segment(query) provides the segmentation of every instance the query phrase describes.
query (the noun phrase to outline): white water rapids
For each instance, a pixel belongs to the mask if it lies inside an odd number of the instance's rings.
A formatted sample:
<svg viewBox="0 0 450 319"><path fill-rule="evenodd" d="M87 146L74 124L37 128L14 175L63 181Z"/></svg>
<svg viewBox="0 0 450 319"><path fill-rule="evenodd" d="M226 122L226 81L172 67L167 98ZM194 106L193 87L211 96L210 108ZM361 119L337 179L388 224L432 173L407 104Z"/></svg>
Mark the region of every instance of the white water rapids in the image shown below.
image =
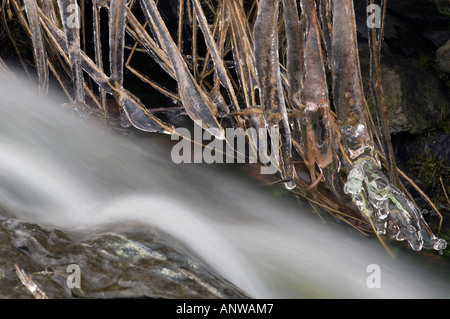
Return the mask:
<svg viewBox="0 0 450 319"><path fill-rule="evenodd" d="M252 297L267 298L446 298L450 296L448 280L434 273L412 251L396 250L397 258L393 260L377 241L357 234L344 233L332 224L325 224L305 209L269 196L267 192L228 171L223 173L222 166L203 166L194 164L176 165L171 162L169 145L163 141L169 136L151 135L148 139L135 141L109 134L61 111L52 101L39 98L28 88L0 75L0 205L15 217L42 224L57 227L69 233L91 234L111 225L131 221L160 229L185 245L191 252ZM380 288L368 288L367 281L369 276L368 265L379 264Z"/></svg>

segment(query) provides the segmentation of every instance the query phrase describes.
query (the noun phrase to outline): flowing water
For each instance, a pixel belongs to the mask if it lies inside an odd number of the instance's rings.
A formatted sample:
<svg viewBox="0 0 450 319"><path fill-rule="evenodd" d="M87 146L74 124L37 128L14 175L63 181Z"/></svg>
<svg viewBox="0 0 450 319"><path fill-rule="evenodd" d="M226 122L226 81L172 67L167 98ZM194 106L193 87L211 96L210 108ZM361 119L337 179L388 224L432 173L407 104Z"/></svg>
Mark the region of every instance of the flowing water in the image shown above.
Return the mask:
<svg viewBox="0 0 450 319"><path fill-rule="evenodd" d="M59 110L54 101L40 99L28 88L0 75L0 205L15 217L41 224L57 227L75 236L86 236L128 221L132 221L158 229L183 245L225 278L253 297L262 298L421 298L450 297L449 280L439 263L431 267L423 257L395 246L396 260L392 259L375 239L365 237L356 233L343 232L333 224L323 224L310 210L274 196L235 172L233 168L225 170L219 165L202 166L194 164L176 165L170 161L169 135L152 135L144 139L130 139L110 134ZM379 266L380 288L370 288L367 283L373 274L367 270L374 264Z"/></svg>

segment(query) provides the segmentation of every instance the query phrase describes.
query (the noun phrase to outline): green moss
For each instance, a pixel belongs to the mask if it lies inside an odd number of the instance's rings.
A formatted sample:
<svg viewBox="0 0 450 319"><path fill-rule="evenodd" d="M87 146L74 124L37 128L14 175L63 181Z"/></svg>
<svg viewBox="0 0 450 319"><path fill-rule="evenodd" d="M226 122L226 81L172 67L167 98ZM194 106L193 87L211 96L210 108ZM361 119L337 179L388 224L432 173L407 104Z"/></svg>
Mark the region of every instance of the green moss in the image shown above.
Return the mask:
<svg viewBox="0 0 450 319"><path fill-rule="evenodd" d="M441 231L439 235L440 238L446 240L448 244L449 242L450 244L450 230L444 230L446 229L442 230ZM450 249L445 249L443 252L443 256L447 258L450 258Z"/></svg>
<svg viewBox="0 0 450 319"><path fill-rule="evenodd" d="M445 0L435 0L435 4L439 12L444 15L448 17L450 17L450 7L447 7L445 3Z"/></svg>
<svg viewBox="0 0 450 319"><path fill-rule="evenodd" d="M436 64L436 58L435 54L425 54L420 57L419 63L427 72L433 75L439 79L443 81L450 87L450 74L447 73L439 69Z"/></svg>
<svg viewBox="0 0 450 319"><path fill-rule="evenodd" d="M426 194L430 194L430 199L439 207L447 207L448 205L440 179L442 178L442 181L447 182L445 186L447 194L450 193L450 185L448 182L450 179L450 169L446 164L445 159L438 160L434 155L430 153L428 149L425 149L425 151L415 157L410 159L409 164L411 169L418 179Z"/></svg>

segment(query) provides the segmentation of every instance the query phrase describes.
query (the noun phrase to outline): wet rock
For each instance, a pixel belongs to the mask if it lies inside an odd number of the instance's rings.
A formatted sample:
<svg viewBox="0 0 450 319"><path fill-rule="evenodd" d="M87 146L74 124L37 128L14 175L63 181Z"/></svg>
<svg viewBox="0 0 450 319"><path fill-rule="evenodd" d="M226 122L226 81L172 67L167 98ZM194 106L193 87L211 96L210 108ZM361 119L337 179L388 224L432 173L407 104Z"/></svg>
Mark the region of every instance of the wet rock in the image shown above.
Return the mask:
<svg viewBox="0 0 450 319"><path fill-rule="evenodd" d="M443 131L439 131L432 134L425 135L419 135L401 134L395 138L393 142L396 154L396 158L400 161L403 166L407 166L408 162L419 154L427 153L433 156L438 161L445 161L446 165L450 168L450 133Z"/></svg>
<svg viewBox="0 0 450 319"><path fill-rule="evenodd" d="M420 58L424 54L432 54L438 48L450 39L450 30L449 32L450 17L443 15L438 11L434 0L429 1L423 0L415 0L413 5L409 0L387 1L387 13L385 22L384 37L384 44L383 49L388 50L397 55ZM366 1L354 1L355 8L357 32L359 38L367 40L368 31L367 24Z"/></svg>
<svg viewBox="0 0 450 319"><path fill-rule="evenodd" d="M431 127L441 119L443 112L450 115L450 96L446 84L425 70L415 58L401 58L387 52L382 57L381 71L383 91L387 107L387 116L391 134L396 134L402 132L407 132L411 134L418 134ZM370 92L369 80L370 76L368 52L368 48L367 44L360 44L361 67L364 87L370 98ZM369 105L374 105L369 97ZM373 110L372 115L376 116Z"/></svg>
<svg viewBox="0 0 450 319"><path fill-rule="evenodd" d="M446 24L448 21L448 17L440 13L437 8L434 0L415 0L413 4L410 0L398 0L394 1L390 1L388 4L388 9L390 14L400 17L403 19L419 24L426 24L433 23L439 25ZM444 3L441 1L442 5Z"/></svg>
<svg viewBox="0 0 450 319"><path fill-rule="evenodd" d="M431 42L434 46L435 48L439 48L446 44L446 42L450 40L450 30L437 30L439 31L434 31L427 33L424 34L425 38Z"/></svg>
<svg viewBox="0 0 450 319"><path fill-rule="evenodd" d="M119 232L108 232L79 239L73 239L59 230L44 227L15 219L8 219L0 217L0 297L1 298L33 298L33 296L19 280L14 265L25 271L45 294L49 298L203 298L248 298L243 292L215 273L200 261L192 256L175 242L164 237L154 230L137 230L132 227ZM80 268L81 288L69 288L67 282L73 270L68 269L68 265L75 265Z"/></svg>
<svg viewBox="0 0 450 319"><path fill-rule="evenodd" d="M447 85L438 73L435 57L438 46L443 41L447 42L450 37L448 27L450 23L450 17L443 16L436 8L435 1L417 0L412 6L409 0L387 1L387 12L381 61L382 84L387 106L387 115L391 133L395 134L405 132L412 134L418 134L433 126L440 120L443 114L450 114L450 91ZM364 86L371 108L372 115L376 116L370 96L369 80L370 76L369 63L369 56L366 19L366 3L362 1L354 1L355 7L361 68ZM442 63L449 63L450 60L447 55L447 59L441 58Z"/></svg>
<svg viewBox="0 0 450 319"><path fill-rule="evenodd" d="M445 45L444 45L437 50L436 59L438 67L443 71L446 72L450 73L450 40L448 40Z"/></svg>

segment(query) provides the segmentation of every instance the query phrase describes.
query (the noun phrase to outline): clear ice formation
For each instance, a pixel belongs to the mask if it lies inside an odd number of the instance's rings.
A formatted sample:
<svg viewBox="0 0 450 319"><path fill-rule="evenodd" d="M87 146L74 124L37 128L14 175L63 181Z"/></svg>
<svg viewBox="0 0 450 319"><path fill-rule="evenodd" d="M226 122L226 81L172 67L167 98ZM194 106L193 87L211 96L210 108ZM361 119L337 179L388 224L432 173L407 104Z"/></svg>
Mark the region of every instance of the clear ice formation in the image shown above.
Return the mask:
<svg viewBox="0 0 450 319"><path fill-rule="evenodd" d="M262 0L259 5L258 9L258 13L254 28L254 50L259 83L262 108L265 121L270 133L274 130L279 130L281 143L279 161L279 169L283 179L292 179L294 172L292 160L292 142L285 101L282 88L282 83L279 64L278 41L278 17L279 5L277 0ZM291 180L284 185L290 190L296 186L293 180Z"/></svg>
<svg viewBox="0 0 450 319"><path fill-rule="evenodd" d="M434 235L425 221L421 213L417 208L400 190L390 183L376 162L371 157L364 157L354 162L348 177L344 189L345 193L351 194L353 201L369 220L372 225L378 234L385 235L399 241L407 240L412 249L418 251L424 248L442 251L448 246L445 240L438 238Z"/></svg>
<svg viewBox="0 0 450 319"><path fill-rule="evenodd" d="M66 41L67 51L69 56L75 94L75 102L80 103L84 103L85 99L84 88L84 79L83 74L81 53L80 44L80 28L75 25L79 20L79 15L77 2L73 0L58 0L60 15L63 22L64 32L66 36Z"/></svg>
<svg viewBox="0 0 450 319"><path fill-rule="evenodd" d="M28 18L33 46L34 49L35 63L38 75L40 92L42 95L46 95L48 90L48 73L47 54L45 49L43 33L39 21L38 7L35 0L24 0L25 10Z"/></svg>
<svg viewBox="0 0 450 319"><path fill-rule="evenodd" d="M110 62L110 81L118 87L121 87L123 83L124 55L126 15L127 1L125 0L114 0L116 1L111 1L109 13L109 32Z"/></svg>
<svg viewBox="0 0 450 319"><path fill-rule="evenodd" d="M324 75L323 56L314 56L316 49L320 50L318 18L324 19L328 9L333 12L332 37L324 40L333 75L334 98L346 151L353 163L344 188L345 194L351 194L353 202L368 219L376 232L398 240L406 240L415 251L424 248L439 250L446 249L447 243L433 234L417 207L397 188L387 179L376 160L375 149L367 123L366 104L364 97L359 69L351 66L359 64L357 50L352 0L322 1L319 5L319 18L315 14L314 1L301 1L303 12L313 12L300 20L294 12L284 12L286 22L301 35L287 34L289 45L287 74L292 85L287 87L294 109L306 108L313 123L322 123L327 134L330 128L328 112L316 113L327 102L326 81ZM76 0L58 0L59 11L64 22L64 32L57 28L53 14L41 14L39 10L52 11L51 1L44 1L41 9L34 0L24 0L25 9L30 26L41 92L45 94L48 86L48 67L43 37L43 30L72 70L76 103L84 103L84 83L83 70L99 85L103 100L106 93L115 96L117 103L122 107L121 124L126 127L131 124L142 131L169 133L174 132L174 127L161 121L147 110L140 100L122 86L123 74L125 23L129 23L135 35L155 60L178 84L180 98L190 117L219 138L224 138L222 129L215 116L223 116L229 112L217 84L209 96L198 86L173 41L159 13L154 0L139 0L141 7L155 39L149 36L128 9L126 0L109 1L103 0L94 0L94 15L98 15L100 8L106 6L109 11L110 41L110 78L104 72L101 56L100 25L94 23L95 53L95 63L81 50L79 29L67 25L74 13L67 8L76 6ZM242 6L239 0L228 0L219 4L219 10L225 10L219 27L225 29L230 28L234 36L231 41L236 70L247 106L259 109L254 90L260 89L261 107L265 123L261 123L256 115L248 115L254 127L266 126L269 131L280 130L281 148L275 159L284 179L290 179L293 175L291 148L291 136L284 97L278 51L278 0L260 0L253 38ZM227 90L236 109L238 105L234 92L221 59L223 39L216 43L207 22L199 0L192 0L193 10L215 65L216 77ZM328 163L329 145L316 142L324 147L319 150L323 162ZM296 6L296 0L283 0L282 5L293 10ZM287 182L285 187L294 188L294 182ZM4 65L0 59L0 70L6 69ZM295 51L304 53L296 56ZM304 106L300 103L304 99Z"/></svg>
<svg viewBox="0 0 450 319"><path fill-rule="evenodd" d="M192 120L197 123L201 123L203 128L213 134L217 139L225 139L225 133L215 117L213 113L214 106L204 92L195 81L171 36L153 0L140 0L141 8L147 20L156 39L158 39L158 43L161 48L166 54L170 62L178 84L178 92L186 111Z"/></svg>

